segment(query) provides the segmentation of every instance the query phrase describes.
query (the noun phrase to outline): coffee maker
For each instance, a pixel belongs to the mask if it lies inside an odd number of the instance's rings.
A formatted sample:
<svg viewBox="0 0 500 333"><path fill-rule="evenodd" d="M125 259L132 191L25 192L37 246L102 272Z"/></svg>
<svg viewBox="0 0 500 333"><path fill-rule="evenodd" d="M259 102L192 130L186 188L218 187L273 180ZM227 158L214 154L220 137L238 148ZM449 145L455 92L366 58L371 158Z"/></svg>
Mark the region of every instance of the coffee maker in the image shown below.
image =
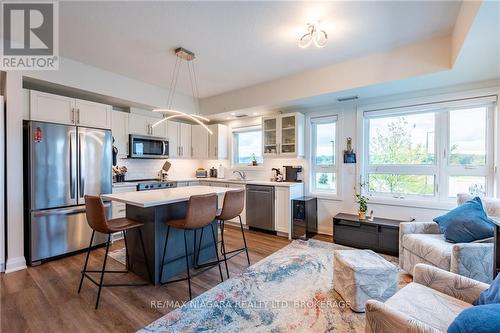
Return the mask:
<svg viewBox="0 0 500 333"><path fill-rule="evenodd" d="M302 172L302 166L283 166L283 167L285 170L285 175L284 181L289 182L301 182L303 181L298 179L298 174Z"/></svg>

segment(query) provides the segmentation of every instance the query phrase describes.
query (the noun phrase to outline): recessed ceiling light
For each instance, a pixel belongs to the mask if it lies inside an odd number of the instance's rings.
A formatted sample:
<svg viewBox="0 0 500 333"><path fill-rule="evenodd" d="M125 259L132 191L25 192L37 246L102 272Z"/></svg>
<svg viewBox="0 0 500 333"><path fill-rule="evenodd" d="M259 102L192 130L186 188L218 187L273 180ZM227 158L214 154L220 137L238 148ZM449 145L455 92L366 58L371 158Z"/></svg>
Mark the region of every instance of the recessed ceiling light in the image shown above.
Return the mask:
<svg viewBox="0 0 500 333"><path fill-rule="evenodd" d="M235 116L236 115L233 111L231 114L231 116Z"/></svg>
<svg viewBox="0 0 500 333"><path fill-rule="evenodd" d="M226 120L230 120L232 118L230 117L226 117Z"/></svg>
<svg viewBox="0 0 500 333"><path fill-rule="evenodd" d="M256 112L253 113L254 117L255 116L259 114Z"/></svg>

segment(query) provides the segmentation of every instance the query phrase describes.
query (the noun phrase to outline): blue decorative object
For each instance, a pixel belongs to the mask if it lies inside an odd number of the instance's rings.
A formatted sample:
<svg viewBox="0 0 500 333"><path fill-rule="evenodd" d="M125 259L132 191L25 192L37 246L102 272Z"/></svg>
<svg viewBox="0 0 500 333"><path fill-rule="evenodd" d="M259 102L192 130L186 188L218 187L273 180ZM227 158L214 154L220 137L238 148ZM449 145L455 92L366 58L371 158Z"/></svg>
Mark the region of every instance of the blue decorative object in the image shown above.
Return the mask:
<svg viewBox="0 0 500 333"><path fill-rule="evenodd" d="M500 304L500 273L494 280L488 289L482 292L479 297L474 303L474 305Z"/></svg>
<svg viewBox="0 0 500 333"><path fill-rule="evenodd" d="M447 241L455 243L466 243L488 238L493 237L494 233L494 225L488 218L486 213L483 208L480 197L476 197L471 200L464 203L446 214L436 218L434 220L439 226Z"/></svg>
<svg viewBox="0 0 500 333"><path fill-rule="evenodd" d="M495 333L500 332L500 304L491 304L487 305L481 305L468 308L461 312L449 326L447 332L450 333Z"/></svg>

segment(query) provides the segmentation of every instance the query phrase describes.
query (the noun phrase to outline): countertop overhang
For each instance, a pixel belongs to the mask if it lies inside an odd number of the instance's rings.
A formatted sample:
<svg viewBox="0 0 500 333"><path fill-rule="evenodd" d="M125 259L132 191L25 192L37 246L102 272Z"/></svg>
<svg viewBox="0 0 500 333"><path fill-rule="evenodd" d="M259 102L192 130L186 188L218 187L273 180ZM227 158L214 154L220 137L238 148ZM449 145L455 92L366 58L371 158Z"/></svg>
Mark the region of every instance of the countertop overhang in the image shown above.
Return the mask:
<svg viewBox="0 0 500 333"><path fill-rule="evenodd" d="M176 188L162 189L147 191L138 191L101 195L101 199L120 202L139 207L146 208L180 202L189 200L190 197L194 195L200 195L214 193L218 195L221 195L228 191L234 190L236 189L231 188L207 186L203 186L198 186L180 187Z"/></svg>

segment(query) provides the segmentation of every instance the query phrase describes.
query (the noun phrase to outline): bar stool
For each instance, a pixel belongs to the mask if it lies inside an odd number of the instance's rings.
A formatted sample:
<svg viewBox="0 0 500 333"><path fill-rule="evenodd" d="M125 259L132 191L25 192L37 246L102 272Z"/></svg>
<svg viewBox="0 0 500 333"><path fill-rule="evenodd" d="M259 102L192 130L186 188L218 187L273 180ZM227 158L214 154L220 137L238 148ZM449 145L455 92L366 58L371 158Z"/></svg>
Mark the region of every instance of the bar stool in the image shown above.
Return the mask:
<svg viewBox="0 0 500 333"><path fill-rule="evenodd" d="M217 247L217 242L212 222L215 220L217 208L217 194L207 194L205 195L195 195L191 196L188 202L187 210L185 218L166 221L167 231L160 269L160 275L159 279L161 284L168 284L188 280L189 296L190 300L192 299L191 280L192 275L190 271L187 241L187 232L192 230L194 234L193 247L196 245L196 234L197 230L201 230L201 234L199 242L198 257L203 235L203 231L206 226L210 225L213 240L214 244L214 248L217 260L212 262L201 265L197 265L196 252L196 248L193 249L193 265L195 268L202 267L208 267L207 270L218 264L221 281L223 281L223 277ZM162 283L162 275L165 264L165 257L167 249L170 228L172 228L184 231L184 246L186 265L186 271L187 277L168 281ZM199 274L205 270L196 273Z"/></svg>
<svg viewBox="0 0 500 333"><path fill-rule="evenodd" d="M229 279L229 272L227 264L227 260L230 259L244 251L246 252L246 254L248 265L250 265L250 261L249 256L248 249L245 237L244 230L242 223L241 214L243 210L244 206L244 201L245 189L240 189L242 190L226 191L224 198L222 210L218 210L216 219L220 221L221 235L221 252L224 258L226 269L227 276ZM225 221L234 219L238 216L244 245L245 247L229 251L226 251L224 239L224 235ZM228 254L233 254L228 258L227 256Z"/></svg>
<svg viewBox="0 0 500 333"><path fill-rule="evenodd" d="M126 236L127 231L134 229L138 230L143 253L149 278L151 279L151 272L147 261L145 248L141 229L143 223L126 218L120 218L108 220L106 216L105 208L101 198L96 196L85 195L86 215L88 224L93 230L85 261L84 267L81 273L81 278L78 291L80 293L83 283L84 277L88 278L91 282L98 286L98 291L95 309L97 309L99 304L101 289L105 287L134 286L144 286L149 284L147 283L108 284L103 284L104 273L128 273L129 267L129 260ZM117 232L123 232L126 252L126 270L122 271L110 270L105 270L111 239L111 234ZM103 264L101 270L87 270L88 262L94 236L96 231L108 235L106 243L106 249ZM93 279L88 273L101 273L99 282Z"/></svg>

